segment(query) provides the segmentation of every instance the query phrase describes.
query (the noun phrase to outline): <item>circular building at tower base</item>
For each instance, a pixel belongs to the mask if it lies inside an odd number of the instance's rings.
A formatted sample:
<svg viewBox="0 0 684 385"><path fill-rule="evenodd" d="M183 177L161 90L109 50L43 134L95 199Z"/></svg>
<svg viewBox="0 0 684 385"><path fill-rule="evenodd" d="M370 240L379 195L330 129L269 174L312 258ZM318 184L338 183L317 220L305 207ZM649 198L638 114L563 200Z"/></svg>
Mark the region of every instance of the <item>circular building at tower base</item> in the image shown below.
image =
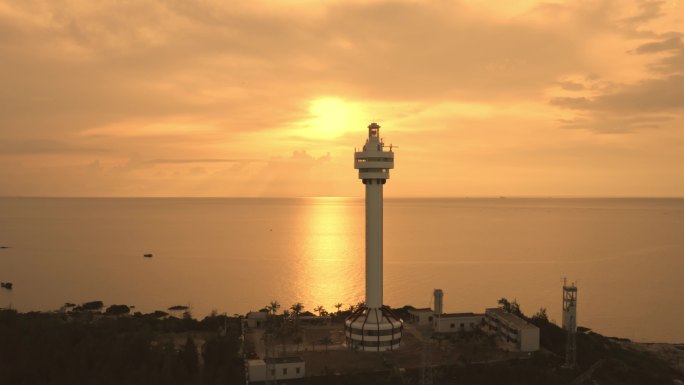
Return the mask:
<svg viewBox="0 0 684 385"><path fill-rule="evenodd" d="M352 350L367 351L381 351L396 350L400 346L403 329L403 322L389 307L373 308L362 306L345 319L345 334L347 346Z"/></svg>

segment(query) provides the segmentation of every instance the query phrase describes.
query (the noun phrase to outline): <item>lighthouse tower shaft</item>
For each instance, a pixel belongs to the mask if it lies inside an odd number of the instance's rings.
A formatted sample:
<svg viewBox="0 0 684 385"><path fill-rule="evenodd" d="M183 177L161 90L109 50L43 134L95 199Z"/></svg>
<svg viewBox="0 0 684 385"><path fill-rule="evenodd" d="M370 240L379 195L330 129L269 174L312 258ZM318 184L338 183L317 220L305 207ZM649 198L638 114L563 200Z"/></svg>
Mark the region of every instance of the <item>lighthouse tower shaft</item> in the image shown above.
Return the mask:
<svg viewBox="0 0 684 385"><path fill-rule="evenodd" d="M380 308L383 304L383 186L389 178L389 170L394 168L394 154L391 148L387 151L379 135L379 125L373 122L369 127L368 139L363 147L363 151L355 151L354 167L359 170L359 177L365 185L366 262L366 303L369 308Z"/></svg>
<svg viewBox="0 0 684 385"><path fill-rule="evenodd" d="M384 351L398 349L401 343L403 327L403 321L388 307L383 305L383 187L389 177L389 170L394 167L394 156L391 145L387 151L379 135L379 125L373 122L368 128L368 138L361 151L355 151L354 158L354 166L359 172L359 177L365 186L366 266L366 304L357 308L345 321L345 334L347 346L352 350L371 351Z"/></svg>
<svg viewBox="0 0 684 385"><path fill-rule="evenodd" d="M382 306L383 302L383 184L369 181L366 185L365 197L366 209L366 305L373 308L378 308Z"/></svg>

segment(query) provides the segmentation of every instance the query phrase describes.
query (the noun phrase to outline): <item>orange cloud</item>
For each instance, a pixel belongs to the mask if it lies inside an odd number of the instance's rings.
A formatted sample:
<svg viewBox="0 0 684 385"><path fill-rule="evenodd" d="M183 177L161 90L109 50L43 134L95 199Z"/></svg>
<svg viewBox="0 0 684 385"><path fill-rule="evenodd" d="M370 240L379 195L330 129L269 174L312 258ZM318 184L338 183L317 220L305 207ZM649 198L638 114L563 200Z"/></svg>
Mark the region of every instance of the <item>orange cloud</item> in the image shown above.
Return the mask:
<svg viewBox="0 0 684 385"><path fill-rule="evenodd" d="M655 1L562 1L554 3L523 1L494 6L473 1L296 1L279 3L236 1L131 2L66 0L23 2L0 1L0 84L0 178L14 182L0 184L0 195L340 195L359 194L349 159L352 150L363 143L366 123L379 119L388 141L400 146L390 195L427 195L437 190L443 195L682 195L684 189L673 180L684 180L681 164L684 53L681 4ZM294 152L312 157L308 161L290 157Z"/></svg>

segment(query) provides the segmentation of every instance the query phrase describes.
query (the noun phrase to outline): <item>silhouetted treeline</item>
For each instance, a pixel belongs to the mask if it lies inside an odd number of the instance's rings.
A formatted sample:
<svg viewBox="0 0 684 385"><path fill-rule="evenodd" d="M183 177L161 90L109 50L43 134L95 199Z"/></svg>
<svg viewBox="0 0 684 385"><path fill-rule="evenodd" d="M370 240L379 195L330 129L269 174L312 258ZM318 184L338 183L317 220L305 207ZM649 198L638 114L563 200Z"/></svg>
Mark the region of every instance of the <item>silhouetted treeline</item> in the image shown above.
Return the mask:
<svg viewBox="0 0 684 385"><path fill-rule="evenodd" d="M187 316L181 319L172 317L160 318L153 315L142 315L138 313L134 316L110 317L85 312L80 314L50 313L18 313L13 310L0 310L0 385L65 384L122 385L151 384L221 384L244 383L244 371L239 351L239 319L213 315L199 321Z"/></svg>
<svg viewBox="0 0 684 385"><path fill-rule="evenodd" d="M18 313L12 310L0 310L0 385L66 384L121 385L153 384L175 385L244 384L244 368L239 352L240 319L216 315L209 316L200 321L193 319L188 312L181 318L170 317L162 311L146 315L110 316L88 312L56 313ZM590 381L613 385L672 384L674 379L681 379L684 375L654 355L628 349L615 339L590 332L577 334L577 359L579 367L573 370L561 369L565 353L565 332L547 319L544 310L531 317L522 316L539 327L542 350L526 358L495 362L474 362L464 359L449 365L433 368L431 378L435 384L463 383L472 385L499 384L551 385L569 384L599 361ZM425 377L421 369L410 369L401 373L391 370L368 373L308 377L296 382L303 384L419 384Z"/></svg>

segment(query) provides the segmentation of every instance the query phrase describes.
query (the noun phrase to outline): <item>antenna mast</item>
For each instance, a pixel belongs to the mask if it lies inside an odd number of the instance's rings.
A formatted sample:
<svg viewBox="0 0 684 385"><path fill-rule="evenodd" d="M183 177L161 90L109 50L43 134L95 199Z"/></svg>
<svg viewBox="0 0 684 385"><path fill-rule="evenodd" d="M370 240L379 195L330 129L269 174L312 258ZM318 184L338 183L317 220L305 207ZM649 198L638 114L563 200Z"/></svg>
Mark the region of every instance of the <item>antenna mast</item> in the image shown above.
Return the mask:
<svg viewBox="0 0 684 385"><path fill-rule="evenodd" d="M563 281L563 328L566 332L566 357L564 367L572 369L576 367L576 343L577 321L577 288L575 282L568 286L566 277Z"/></svg>

